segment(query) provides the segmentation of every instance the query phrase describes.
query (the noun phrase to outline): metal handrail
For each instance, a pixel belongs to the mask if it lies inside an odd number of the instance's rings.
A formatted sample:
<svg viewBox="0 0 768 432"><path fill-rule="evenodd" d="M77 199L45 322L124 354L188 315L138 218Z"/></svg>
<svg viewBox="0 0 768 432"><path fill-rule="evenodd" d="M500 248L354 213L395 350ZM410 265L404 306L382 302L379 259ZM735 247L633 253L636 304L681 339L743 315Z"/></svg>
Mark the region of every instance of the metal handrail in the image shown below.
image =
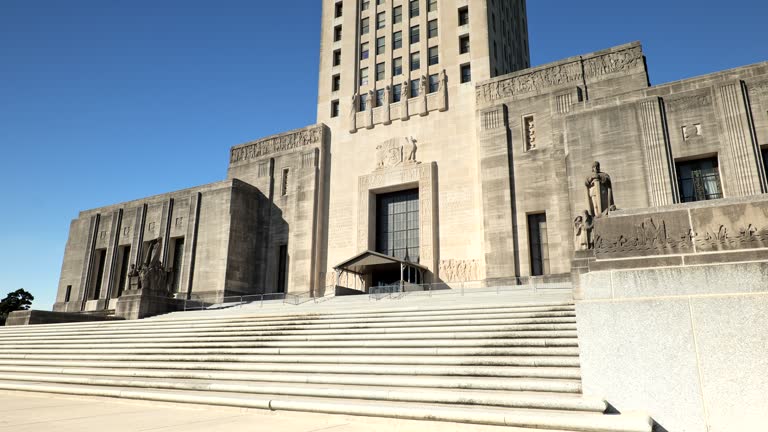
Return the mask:
<svg viewBox="0 0 768 432"><path fill-rule="evenodd" d="M571 289L572 283L569 278L555 279L546 280L541 277L517 277L512 279L508 279L502 283L495 283L487 281L471 281L451 283L413 284L394 284L369 288L369 299L373 301L379 301L383 299L400 299L407 296L424 295L431 297L435 295L450 294L464 296L469 292L474 293L487 292L499 295L509 292L529 291L536 292L542 290Z"/></svg>
<svg viewBox="0 0 768 432"><path fill-rule="evenodd" d="M202 310L210 308L217 305L221 305L221 309L227 308L240 307L247 304L259 303L259 307L263 307L265 300L283 300L286 295L282 293L265 293L261 294L252 294L239 296L211 297L205 297L189 299L184 299L184 311L195 310Z"/></svg>

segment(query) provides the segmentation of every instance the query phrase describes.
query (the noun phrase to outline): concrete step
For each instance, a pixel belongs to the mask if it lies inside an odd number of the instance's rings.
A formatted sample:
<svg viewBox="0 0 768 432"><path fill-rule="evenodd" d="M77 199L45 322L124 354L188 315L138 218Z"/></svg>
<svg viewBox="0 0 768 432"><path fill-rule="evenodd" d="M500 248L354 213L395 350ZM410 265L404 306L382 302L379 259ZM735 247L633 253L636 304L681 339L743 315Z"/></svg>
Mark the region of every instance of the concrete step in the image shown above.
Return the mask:
<svg viewBox="0 0 768 432"><path fill-rule="evenodd" d="M514 366L545 367L579 367L579 358L571 356L532 356L510 357L488 356L392 356L385 355L375 356L335 355L242 355L238 354L224 355L142 354L39 354L13 353L0 353L0 359L6 360L19 359L42 360L94 360L117 361L150 361L185 362L189 361L208 362L267 363L286 363L309 364L313 363L353 365L357 364L386 365L435 365L468 366Z"/></svg>
<svg viewBox="0 0 768 432"><path fill-rule="evenodd" d="M131 346L98 348L85 345L77 345L77 348L50 346L44 347L36 347L12 346L0 345L0 352L7 350L15 355L24 354L135 354L166 355L283 355L328 356L332 355L351 356L579 356L579 348L532 348L528 347L520 348L440 348L436 347L424 348L369 347L365 348L333 347L323 347L309 346L305 348L266 347L238 348L223 347L219 348L186 348L164 347L160 345L145 347L140 344L135 344Z"/></svg>
<svg viewBox="0 0 768 432"><path fill-rule="evenodd" d="M202 372L166 369L126 369L50 366L14 366L0 366L0 373L28 373L72 375L125 377L162 379L193 379L243 382L247 381L256 382L306 384L326 384L389 387L411 387L477 390L495 390L525 392L549 392L567 394L578 394L582 391L579 380L549 379L456 377L401 376L393 375L367 375L308 373L262 373L219 371L206 371Z"/></svg>
<svg viewBox="0 0 768 432"><path fill-rule="evenodd" d="M444 365L388 365L384 367L378 364L294 363L209 362L199 359L177 362L161 361L155 357L138 361L117 361L104 359L92 360L75 360L64 358L51 359L0 359L0 366L31 366L104 368L136 370L157 370L210 371L281 373L376 375L478 377L578 379L581 378L579 367L546 367Z"/></svg>
<svg viewBox="0 0 768 432"><path fill-rule="evenodd" d="M295 332L297 334L269 334L255 336L248 332L226 333L165 334L152 336L151 342L171 346L175 344L186 346L207 346L212 343L233 347L250 346L255 342L274 343L280 342L282 346L306 346L305 343L318 343L322 346L404 346L434 346L430 344L449 342L451 346L475 346L477 340L482 340L486 346L577 346L577 339L575 335L569 338L558 336L521 338L531 332L495 332L490 331L458 333L449 332L419 333L363 333L318 335ZM98 337L88 336L74 336L22 338L1 338L0 344L32 346L44 344L54 344L63 345L87 342L94 345L105 344L147 343L148 338L131 335ZM546 336L550 336L554 332L546 332Z"/></svg>
<svg viewBox="0 0 768 432"><path fill-rule="evenodd" d="M28 391L85 396L97 396L155 401L213 405L248 408L322 413L439 421L575 431L604 432L651 432L651 421L647 416L639 415L610 416L587 412L565 413L539 410L505 409L486 407L468 407L464 405L451 406L390 401L331 400L327 398L291 397L276 395L265 395L261 396L190 391L146 389L135 389L123 387L90 386L67 384L36 383L13 381L0 381L0 390Z"/></svg>
<svg viewBox="0 0 768 432"><path fill-rule="evenodd" d="M148 380L139 378L11 373L0 373L0 381L16 381L94 386L164 389L263 395L298 396L321 398L374 400L387 401L451 404L572 411L578 411L602 413L608 407L603 400L572 395L542 394L527 392L501 392L497 391L457 390L388 387L384 388L374 388L356 385L315 385L307 384L300 386L282 383L252 382L243 382L237 383L208 380L173 379L166 378Z"/></svg>
<svg viewBox="0 0 768 432"><path fill-rule="evenodd" d="M351 322L335 323L327 321L279 321L265 323L257 320L225 323L167 324L154 327L128 328L72 328L69 333L62 328L47 329L43 331L28 330L16 332L0 333L1 337L33 335L72 334L86 334L95 335L112 333L119 334L131 333L136 334L156 333L171 330L189 331L211 329L235 331L245 329L251 330L270 331L328 329L386 329L432 327L441 328L459 326L474 326L479 328L493 326L505 326L519 330L574 330L576 322L575 318L527 318L523 319L505 318L495 318L485 319L479 317L475 319L431 320L408 321L404 320L373 322Z"/></svg>

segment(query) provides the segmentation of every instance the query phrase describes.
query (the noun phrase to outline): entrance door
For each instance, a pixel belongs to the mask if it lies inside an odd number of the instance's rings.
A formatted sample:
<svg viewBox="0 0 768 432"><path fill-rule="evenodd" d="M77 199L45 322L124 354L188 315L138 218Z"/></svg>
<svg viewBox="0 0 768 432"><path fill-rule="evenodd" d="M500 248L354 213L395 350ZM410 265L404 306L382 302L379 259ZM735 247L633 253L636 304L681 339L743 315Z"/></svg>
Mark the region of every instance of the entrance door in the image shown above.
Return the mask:
<svg viewBox="0 0 768 432"><path fill-rule="evenodd" d="M541 276L549 273L549 264L546 213L528 215L529 241L531 268L531 276Z"/></svg>
<svg viewBox="0 0 768 432"><path fill-rule="evenodd" d="M287 264L288 258L287 249L287 245L280 245L279 250L278 273L278 280L277 293L285 293L287 290Z"/></svg>

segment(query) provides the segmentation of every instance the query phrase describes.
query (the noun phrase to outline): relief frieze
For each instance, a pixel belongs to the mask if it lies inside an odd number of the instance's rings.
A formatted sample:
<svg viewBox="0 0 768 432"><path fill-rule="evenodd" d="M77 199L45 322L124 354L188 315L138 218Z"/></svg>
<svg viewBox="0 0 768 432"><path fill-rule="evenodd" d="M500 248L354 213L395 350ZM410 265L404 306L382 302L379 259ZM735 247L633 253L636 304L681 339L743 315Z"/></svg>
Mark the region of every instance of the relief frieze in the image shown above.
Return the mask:
<svg viewBox="0 0 768 432"><path fill-rule="evenodd" d="M496 100L531 93L540 92L547 89L564 85L582 83L585 78L597 78L611 74L625 72L644 67L643 53L641 46L635 46L627 49L564 64L560 64L526 73L516 75L509 78L480 85L476 87L476 98L478 103L489 103Z"/></svg>
<svg viewBox="0 0 768 432"><path fill-rule="evenodd" d="M596 255L611 255L616 257L627 256L640 256L661 255L681 253L689 253L693 251L693 233L691 229L677 230L669 230L667 222L663 219L646 218L641 222L631 226L626 226L616 229L611 230L601 229L598 223L598 231L595 237L595 247Z"/></svg>
<svg viewBox="0 0 768 432"><path fill-rule="evenodd" d="M761 248L768 247L768 225L759 228L751 223L735 229L730 229L724 225L720 225L716 230L703 232L696 235L695 240L697 250L703 252L708 251L731 250Z"/></svg>
<svg viewBox="0 0 768 432"><path fill-rule="evenodd" d="M322 126L318 126L313 128L261 140L235 147L231 149L231 158L230 163L234 163L263 157L271 154L298 149L307 146L320 143L322 139L323 133Z"/></svg>

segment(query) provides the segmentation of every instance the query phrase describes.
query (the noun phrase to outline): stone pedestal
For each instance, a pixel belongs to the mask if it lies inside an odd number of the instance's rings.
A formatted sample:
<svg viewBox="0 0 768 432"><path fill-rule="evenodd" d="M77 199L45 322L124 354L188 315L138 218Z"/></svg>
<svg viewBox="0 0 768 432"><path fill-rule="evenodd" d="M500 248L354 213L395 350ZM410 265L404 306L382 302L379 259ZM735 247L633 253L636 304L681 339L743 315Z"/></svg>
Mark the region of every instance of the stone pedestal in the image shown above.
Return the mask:
<svg viewBox="0 0 768 432"><path fill-rule="evenodd" d="M584 294L581 285L581 275L589 272L589 265L596 260L594 250L588 250L586 251L577 251L574 253L574 257L571 262L571 279L573 287L573 295L575 300L580 300L584 299Z"/></svg>
<svg viewBox="0 0 768 432"><path fill-rule="evenodd" d="M115 316L127 319L140 319L148 317L176 311L183 310L184 302L183 300L173 298L164 293L144 289L142 290L131 290L127 291L118 299L115 312Z"/></svg>

